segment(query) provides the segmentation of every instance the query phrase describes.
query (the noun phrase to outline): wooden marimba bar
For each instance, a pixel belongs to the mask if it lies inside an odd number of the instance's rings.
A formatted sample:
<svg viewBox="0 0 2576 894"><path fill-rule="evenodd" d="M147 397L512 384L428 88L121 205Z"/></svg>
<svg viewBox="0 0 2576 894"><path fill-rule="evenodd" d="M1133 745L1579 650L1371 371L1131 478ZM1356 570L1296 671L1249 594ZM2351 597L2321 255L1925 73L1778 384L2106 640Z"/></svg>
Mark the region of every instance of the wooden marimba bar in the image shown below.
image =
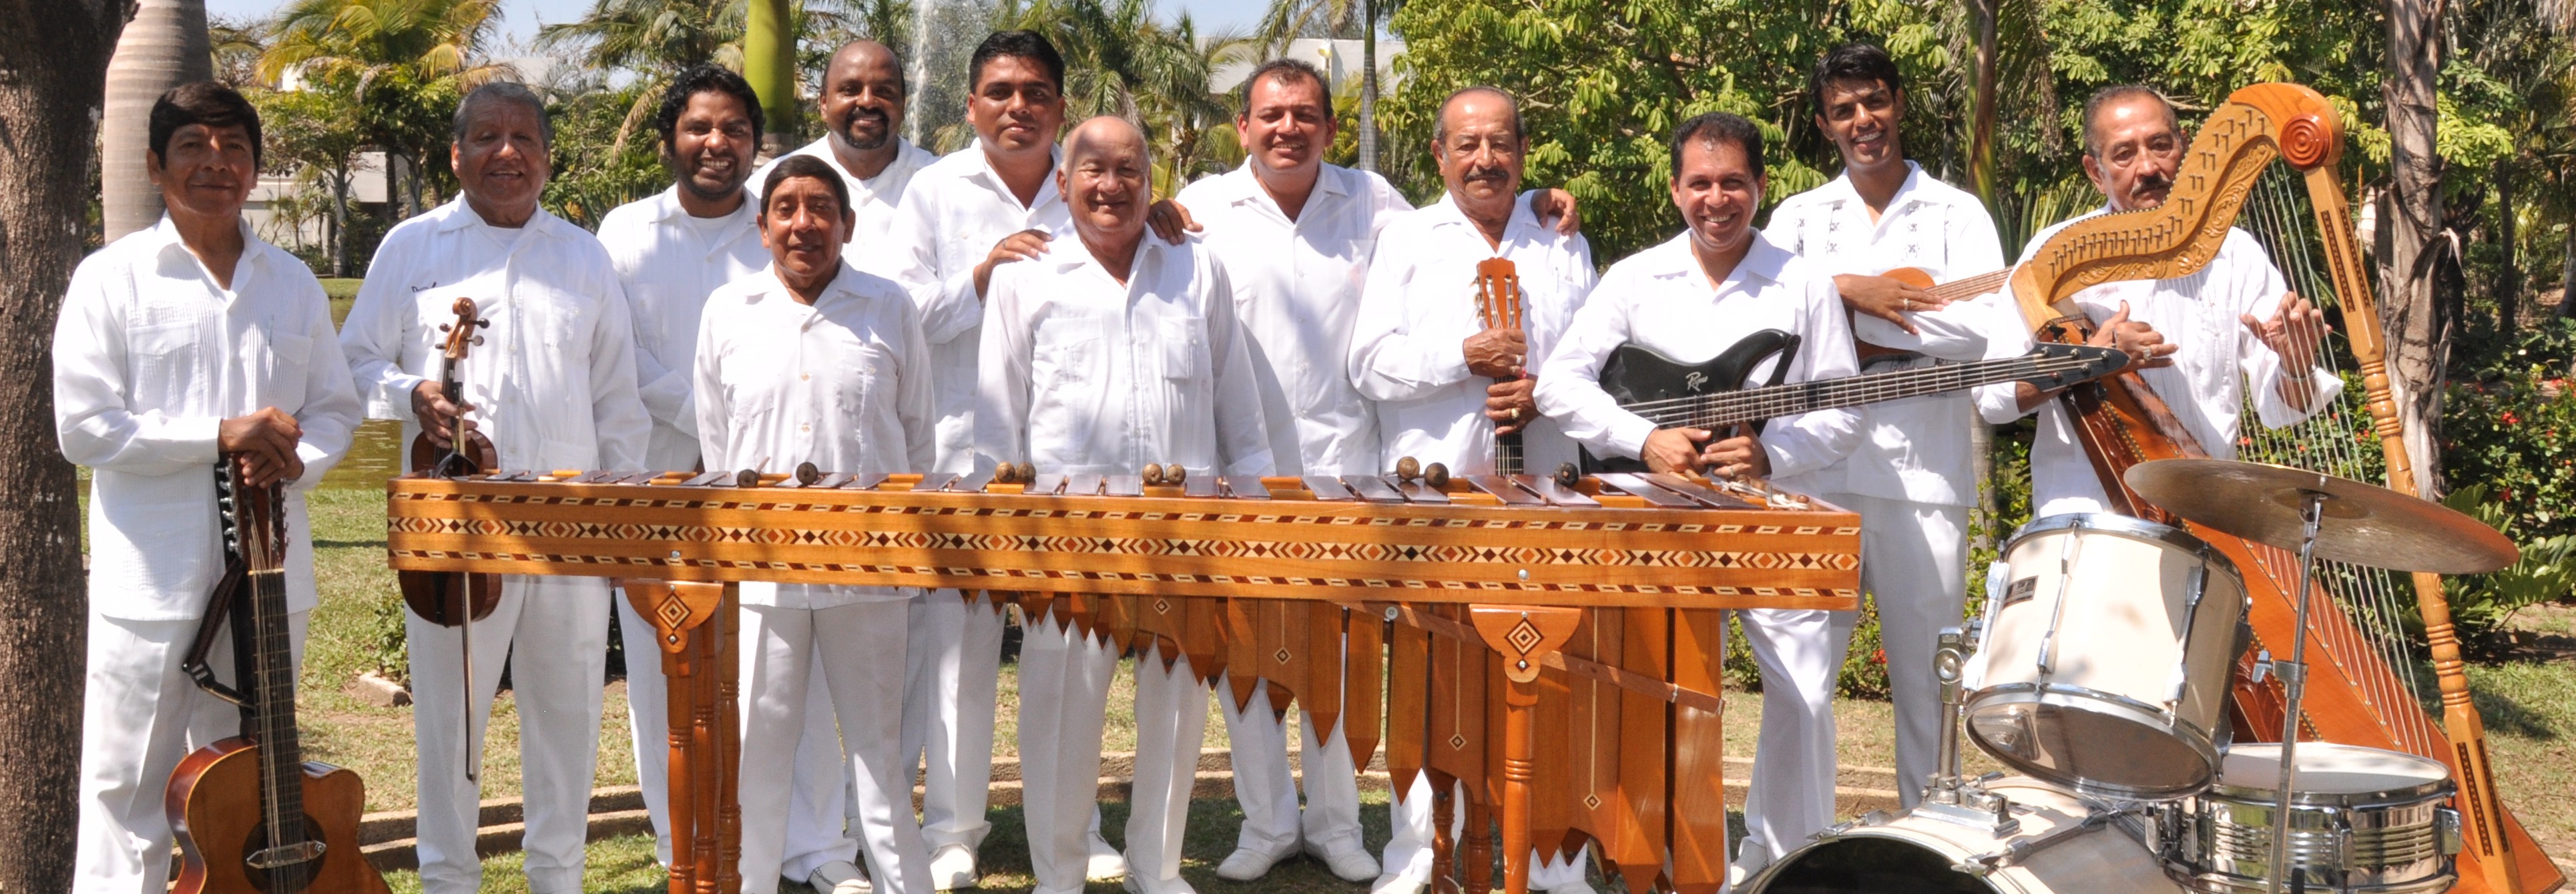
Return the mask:
<svg viewBox="0 0 2576 894"><path fill-rule="evenodd" d="M1857 607L1859 524L1854 514L1793 493L1666 475L1605 475L1565 485L1541 476L1471 477L1436 486L1395 476L1219 477L1151 485L1134 476L1039 475L1025 485L992 483L990 476L587 472L504 472L461 479L402 477L389 482L389 555L395 569L619 577L629 603L655 626L670 684L672 891L708 894L738 890L736 582L757 581L947 588L1004 599L1144 654L1189 655L1193 670L1210 680L1230 667L1239 706L1256 679L1272 680L1275 711L1293 696L1327 728L1340 721L1358 765L1377 748L1380 717L1399 794L1418 772L1431 775L1445 812L1451 782L1465 782L1470 833L1459 856L1441 821L1441 887L1487 888L1492 858L1486 827L1499 807L1506 889L1525 892L1530 851L1594 842L1629 885L1698 893L1723 888L1725 867L1718 705L1723 610L1756 607L1850 609Z"/></svg>

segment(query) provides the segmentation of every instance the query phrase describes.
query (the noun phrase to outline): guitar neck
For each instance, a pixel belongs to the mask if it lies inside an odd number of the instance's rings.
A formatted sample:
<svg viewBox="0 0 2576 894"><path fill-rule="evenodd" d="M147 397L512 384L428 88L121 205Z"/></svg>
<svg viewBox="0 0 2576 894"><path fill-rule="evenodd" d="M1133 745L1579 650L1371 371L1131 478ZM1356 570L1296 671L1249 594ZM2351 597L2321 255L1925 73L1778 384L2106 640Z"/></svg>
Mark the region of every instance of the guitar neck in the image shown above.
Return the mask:
<svg viewBox="0 0 2576 894"><path fill-rule="evenodd" d="M304 841L300 745L296 712L296 665L286 591L285 562L288 547L283 486L249 487L243 482L231 456L226 456L223 475L229 498L226 526L247 574L247 614L253 651L247 663L254 715L248 732L260 745L262 821L273 841Z"/></svg>
<svg viewBox="0 0 2576 894"><path fill-rule="evenodd" d="M1712 429L1817 410L1852 407L2036 377L2083 366L2082 360L2027 356L1772 386L1642 403L1627 408L1663 427L1681 426Z"/></svg>
<svg viewBox="0 0 2576 894"><path fill-rule="evenodd" d="M1524 473L1524 467L1521 432L1514 432L1507 434L1497 434L1494 439L1495 474L1503 476L1519 475Z"/></svg>

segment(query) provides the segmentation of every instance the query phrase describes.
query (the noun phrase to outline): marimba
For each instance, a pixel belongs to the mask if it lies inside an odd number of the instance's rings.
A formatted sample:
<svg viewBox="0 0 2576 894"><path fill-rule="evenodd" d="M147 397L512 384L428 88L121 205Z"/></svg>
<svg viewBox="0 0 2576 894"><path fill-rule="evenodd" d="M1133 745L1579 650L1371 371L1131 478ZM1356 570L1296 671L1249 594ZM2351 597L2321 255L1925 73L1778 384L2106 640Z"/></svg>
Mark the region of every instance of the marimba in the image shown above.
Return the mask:
<svg viewBox="0 0 2576 894"><path fill-rule="evenodd" d="M995 484L989 476L817 474L734 473L503 472L460 479L401 477L389 483L389 554L394 568L622 578L625 599L656 628L670 685L673 893L737 890L735 582L766 581L947 588L990 595L1165 661L1183 654L1208 679L1231 668L1239 705L1256 679L1272 680L1276 711L1295 697L1328 728L1338 721L1360 766L1378 746L1380 721L1398 790L1428 772L1446 810L1451 781L1465 781L1470 835L1436 848L1443 880L1458 866L1469 890L1489 887L1493 845L1486 830L1498 806L1507 890L1525 891L1531 846L1568 849L1588 839L1631 885L1700 893L1725 885L1719 708L1724 609L1761 607L1851 609L1857 607L1859 524L1854 513L1765 486L1663 475L1607 475L1565 483L1539 476L1470 477L1438 485L1398 476L1203 477L1150 485L1137 476L1038 475L1026 484Z"/></svg>

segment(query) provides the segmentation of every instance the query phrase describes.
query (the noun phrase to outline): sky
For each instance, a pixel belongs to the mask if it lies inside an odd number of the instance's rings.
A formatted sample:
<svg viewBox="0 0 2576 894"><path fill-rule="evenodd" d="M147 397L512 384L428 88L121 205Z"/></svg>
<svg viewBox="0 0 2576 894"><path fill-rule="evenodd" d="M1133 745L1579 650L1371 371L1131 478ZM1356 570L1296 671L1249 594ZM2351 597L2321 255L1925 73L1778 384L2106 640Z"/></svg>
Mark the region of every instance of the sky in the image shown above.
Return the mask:
<svg viewBox="0 0 2576 894"><path fill-rule="evenodd" d="M502 0L501 10L505 20L502 30L504 36L524 45L533 37L540 23L551 24L576 19L593 5L591 0ZM1255 24L1266 7L1264 0L1155 0L1166 16L1187 10L1202 34L1225 28L1248 30ZM205 0L210 16L234 19L252 19L270 16L283 5L283 0Z"/></svg>

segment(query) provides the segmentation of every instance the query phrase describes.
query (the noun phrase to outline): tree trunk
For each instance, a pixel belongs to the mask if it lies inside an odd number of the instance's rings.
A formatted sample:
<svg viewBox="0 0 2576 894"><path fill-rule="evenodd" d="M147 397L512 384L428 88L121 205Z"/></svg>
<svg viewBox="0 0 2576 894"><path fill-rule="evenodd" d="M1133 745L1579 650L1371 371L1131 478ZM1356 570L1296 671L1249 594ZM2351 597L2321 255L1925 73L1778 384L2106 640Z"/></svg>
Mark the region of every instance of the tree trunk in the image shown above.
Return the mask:
<svg viewBox="0 0 2576 894"><path fill-rule="evenodd" d="M2383 327L2389 340L2390 370L2403 429L2418 476L2418 491L2430 498L2442 492L2438 446L2443 376L2448 350L2448 321L2443 320L2435 284L2442 216L2441 161L2436 151L2438 36L2429 0L2389 0L2387 5L2388 75L2384 88L2392 150L2390 211L2379 223L2390 232L2389 250L2381 259Z"/></svg>
<svg viewBox="0 0 2576 894"><path fill-rule="evenodd" d="M2496 288L2498 332L2509 332L2517 327L2522 278L2518 262L2518 243L2512 160L2508 158L2497 161L2495 175L2498 204L2498 236L2504 262Z"/></svg>
<svg viewBox="0 0 2576 894"><path fill-rule="evenodd" d="M81 257L96 133L94 122L104 98L105 67L126 7L121 0L0 0L0 21L10 22L20 38L0 40L0 122L10 122L0 143L0 316L13 322L0 336L0 557L0 680L0 805L0 892L64 891L71 887L85 648L86 603L75 470L57 451L51 390L50 337L69 276Z"/></svg>
<svg viewBox="0 0 2576 894"><path fill-rule="evenodd" d="M1375 0L1362 0L1362 36L1363 64L1361 102L1357 120L1359 131L1357 138L1357 168L1366 171L1377 172L1377 132L1375 117L1379 86L1377 74L1375 33L1377 21Z"/></svg>
<svg viewBox="0 0 2576 894"><path fill-rule="evenodd" d="M333 172L333 205L331 218L330 247L332 254L332 277L344 279L347 275L348 194L350 189L352 175L345 165Z"/></svg>
<svg viewBox="0 0 2576 894"><path fill-rule="evenodd" d="M100 142L109 149L102 154L102 201L107 241L156 225L163 212L160 194L147 178L145 153L148 146L148 117L153 104L166 91L183 83L212 79L212 62L204 0L142 0L132 22L123 31L106 73L106 97Z"/></svg>
<svg viewBox="0 0 2576 894"><path fill-rule="evenodd" d="M796 72L794 55L796 36L790 32L793 22L787 0L749 0L743 45L744 74L759 98L768 132L762 136L762 156L775 157L787 151L798 128L799 103L795 92Z"/></svg>
<svg viewBox="0 0 2576 894"><path fill-rule="evenodd" d="M1993 156L1993 135L1996 103L1997 33L1999 29L2000 0L1970 0L1977 30L1974 56L1973 91L1974 114L1970 144L1969 170L1972 187L1982 201L1992 208L1995 194Z"/></svg>

